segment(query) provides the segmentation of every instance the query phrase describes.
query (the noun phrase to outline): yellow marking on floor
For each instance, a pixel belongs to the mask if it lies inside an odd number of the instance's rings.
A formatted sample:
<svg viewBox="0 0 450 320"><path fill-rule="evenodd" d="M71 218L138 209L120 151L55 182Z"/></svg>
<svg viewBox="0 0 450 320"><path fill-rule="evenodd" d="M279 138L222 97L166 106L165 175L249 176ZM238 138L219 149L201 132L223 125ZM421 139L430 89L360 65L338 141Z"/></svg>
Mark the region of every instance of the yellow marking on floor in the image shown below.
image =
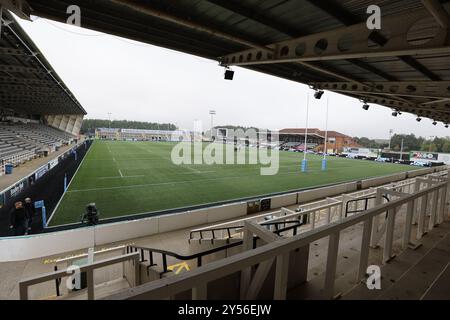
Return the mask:
<svg viewBox="0 0 450 320"><path fill-rule="evenodd" d="M51 264L56 263L61 260L65 260L65 259L81 257L86 256L87 253L78 253L80 254L75 254L64 256L66 257L61 257L50 259L45 259L43 262L43 264ZM95 254L101 253L108 250L117 248L121 246L126 246L124 247L131 246L132 246L136 243L132 242L131 243L127 243L119 246L108 247L104 247L97 251L95 251Z"/></svg>
<svg viewBox="0 0 450 320"><path fill-rule="evenodd" d="M184 268L186 271L190 271L190 267L189 266L186 262L181 262L183 263L180 263L169 266L168 267L167 269L176 273L174 274L179 274ZM175 272L174 269L177 269Z"/></svg>

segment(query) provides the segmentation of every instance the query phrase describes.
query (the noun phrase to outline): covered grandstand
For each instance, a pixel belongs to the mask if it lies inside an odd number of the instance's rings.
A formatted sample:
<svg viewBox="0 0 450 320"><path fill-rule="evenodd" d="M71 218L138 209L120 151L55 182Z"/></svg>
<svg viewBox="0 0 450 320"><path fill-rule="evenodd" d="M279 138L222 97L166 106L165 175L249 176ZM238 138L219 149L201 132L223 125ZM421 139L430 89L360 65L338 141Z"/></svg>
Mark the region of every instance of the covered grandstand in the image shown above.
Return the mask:
<svg viewBox="0 0 450 320"><path fill-rule="evenodd" d="M309 85L316 90L329 90L353 97L365 103L372 103L449 124L450 50L448 44L448 18L449 2L430 0L362 1L310 0L270 1L263 2L211 0L194 2L186 0L173 2L159 1L146 2L118 0L109 1L101 0L95 2L51 0L28 0L29 8L36 15L65 23L68 16L66 12L69 5L78 5L82 13L82 27L104 32L218 61L224 66L240 66ZM368 30L367 25L367 9L374 4L382 8L383 30ZM26 14L27 10L16 9L21 14Z"/></svg>
<svg viewBox="0 0 450 320"><path fill-rule="evenodd" d="M353 138L349 136L336 131L326 131L315 128L311 128L307 129L303 128L292 128L288 129L283 129L279 131L279 139L283 148L293 148L297 147L304 151L305 138L307 138L307 150L314 150L324 152L325 146L325 139L326 141L326 153L340 153L344 151L344 148L355 147L359 146Z"/></svg>
<svg viewBox="0 0 450 320"><path fill-rule="evenodd" d="M77 139L83 118L86 112L49 63L41 52L8 11L4 10L1 19L0 52L0 175L5 174L5 164L19 165L24 162L53 152Z"/></svg>
<svg viewBox="0 0 450 320"><path fill-rule="evenodd" d="M169 131L171 130L157 130L135 129L111 128L97 128L95 131L95 137L98 139L107 140L130 141L167 141L178 142L185 137L190 137L191 133L187 131L177 130Z"/></svg>

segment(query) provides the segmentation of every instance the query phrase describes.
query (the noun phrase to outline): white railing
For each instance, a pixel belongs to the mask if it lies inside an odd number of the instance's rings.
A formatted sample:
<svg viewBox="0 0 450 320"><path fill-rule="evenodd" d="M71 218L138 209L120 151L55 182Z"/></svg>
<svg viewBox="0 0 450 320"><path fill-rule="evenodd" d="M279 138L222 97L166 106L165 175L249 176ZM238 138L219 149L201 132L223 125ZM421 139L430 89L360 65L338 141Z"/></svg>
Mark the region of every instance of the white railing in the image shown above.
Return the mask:
<svg viewBox="0 0 450 320"><path fill-rule="evenodd" d="M34 151L21 151L16 154L9 156L0 159L0 176L4 174L5 174L5 165L7 164L11 164L15 166L17 166L21 164L34 158L36 155Z"/></svg>
<svg viewBox="0 0 450 320"><path fill-rule="evenodd" d="M292 237L277 239L256 249L243 252L225 259L212 262L183 275L170 277L145 284L106 298L109 299L166 299L188 290L192 290L192 299L207 299L207 283L219 279L237 272L241 272L241 284L249 284L248 278L245 282L242 277L249 277L248 268L265 263L271 260L276 260L276 274L274 290L274 299L285 299L287 291L289 254L296 249L301 248L323 238L328 238L328 249L323 292L323 298L332 299L335 295L335 281L338 258L339 241L341 231L361 223L363 224L357 280L365 278L368 264L372 235L373 231L380 232L374 226L374 222L387 212L384 242L383 247L383 262L389 261L393 256L393 246L396 214L406 205L406 222L401 227L403 231L403 249L421 238L417 235L413 239L412 228L414 215L417 211L419 224L425 225L425 221L429 213L429 229L448 219L448 192L449 180L445 178L445 182L436 182L439 178L428 178L429 186L412 194L386 189L379 189L377 193L376 206L362 213L317 228ZM381 194L386 191L398 198L386 204L380 204ZM432 199L432 206L417 206L419 199ZM250 229L247 221L245 229L246 236L256 234L254 226ZM248 296L241 286L241 298ZM264 228L255 224L263 233Z"/></svg>
<svg viewBox="0 0 450 320"><path fill-rule="evenodd" d="M424 178L412 178L403 181L391 183L377 188L372 188L338 196L326 198L326 199L298 206L296 211L284 207L279 210L265 213L254 216L191 230L191 234L189 241L200 240L212 241L207 237L210 233L214 240L226 239L238 237L242 238L243 230L241 227L246 222L255 222L259 224L298 220L306 217L308 224L300 228L299 232L303 232L309 230L313 230L319 226L325 225L342 219L346 217L346 210L347 202L351 201L350 212L362 211L376 206L376 199L369 199L367 208L364 207L365 203L357 200L363 200L369 197L376 197L378 189L394 190L404 193L410 194L426 187L428 183L422 183L416 191L416 185L417 181ZM425 177L435 178L447 175L447 171L440 172L427 175ZM200 238L195 238L191 235L202 235Z"/></svg>

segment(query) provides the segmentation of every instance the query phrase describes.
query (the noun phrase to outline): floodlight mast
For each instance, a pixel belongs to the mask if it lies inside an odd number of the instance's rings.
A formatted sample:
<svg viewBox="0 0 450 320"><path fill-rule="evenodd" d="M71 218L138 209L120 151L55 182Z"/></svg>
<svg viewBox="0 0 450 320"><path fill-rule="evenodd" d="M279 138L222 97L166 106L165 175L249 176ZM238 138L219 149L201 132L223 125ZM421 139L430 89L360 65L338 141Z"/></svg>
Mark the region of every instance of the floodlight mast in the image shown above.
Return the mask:
<svg viewBox="0 0 450 320"><path fill-rule="evenodd" d="M393 128L392 130L391 128L389 131L389 145L388 150L391 150L391 147L392 135L394 132Z"/></svg>
<svg viewBox="0 0 450 320"><path fill-rule="evenodd" d="M109 120L109 129L111 129L111 117L112 113L110 112L108 112Z"/></svg>
<svg viewBox="0 0 450 320"><path fill-rule="evenodd" d="M403 161L403 157L404 143L404 138L402 138L401 145L400 160Z"/></svg>
<svg viewBox="0 0 450 320"><path fill-rule="evenodd" d="M307 153L307 146L308 128L309 109L309 105L310 97L308 92L307 97L306 118L305 138L304 150L304 157L301 166L301 170L304 174L305 173L308 171L308 162L306 157Z"/></svg>
<svg viewBox="0 0 450 320"><path fill-rule="evenodd" d="M211 117L211 140L213 137L213 127L214 129L213 122L213 118L215 114L216 116L216 111L214 110L210 110L209 113Z"/></svg>
<svg viewBox="0 0 450 320"><path fill-rule="evenodd" d="M326 115L326 119L325 134L324 152L324 160L326 160L327 151L328 129L328 125L329 107L329 98L327 97Z"/></svg>
<svg viewBox="0 0 450 320"><path fill-rule="evenodd" d="M308 92L307 98L306 115L306 121L305 134L305 138L304 155L304 160L306 160L307 146L308 131L309 109L309 101L310 103L309 94Z"/></svg>
<svg viewBox="0 0 450 320"><path fill-rule="evenodd" d="M326 109L326 113L325 118L326 116L325 133L325 138L323 154L322 167L322 171L326 171L327 169L327 153L328 127L328 123L329 105L329 97L327 97Z"/></svg>

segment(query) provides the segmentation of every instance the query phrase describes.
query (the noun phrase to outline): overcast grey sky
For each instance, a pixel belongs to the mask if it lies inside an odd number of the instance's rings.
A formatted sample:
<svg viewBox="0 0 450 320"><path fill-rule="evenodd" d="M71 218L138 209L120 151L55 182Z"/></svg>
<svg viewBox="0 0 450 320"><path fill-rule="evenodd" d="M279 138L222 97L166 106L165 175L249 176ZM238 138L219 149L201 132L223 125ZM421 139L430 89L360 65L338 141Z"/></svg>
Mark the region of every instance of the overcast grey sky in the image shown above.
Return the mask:
<svg viewBox="0 0 450 320"><path fill-rule="evenodd" d="M236 67L234 81L224 81L223 70L216 62L169 50L39 18L33 22L19 20L22 26L33 39L57 72L88 112L87 118L108 118L108 112L112 112L112 119L121 119L156 122L171 122L182 128L193 129L194 119L202 120L207 130L210 124L209 109L216 110L215 124L252 126L271 129L278 129L305 126L307 93L312 91L304 85ZM358 100L327 92L321 100L311 98L309 127L325 129L326 100L329 96L329 128L353 136L362 136L387 139L391 128L397 133L412 133L426 137L450 135L450 131L441 124L435 127L428 118L419 123L415 121L416 116L404 114L397 118L391 117L391 110L377 105L372 105L369 111L363 111Z"/></svg>

